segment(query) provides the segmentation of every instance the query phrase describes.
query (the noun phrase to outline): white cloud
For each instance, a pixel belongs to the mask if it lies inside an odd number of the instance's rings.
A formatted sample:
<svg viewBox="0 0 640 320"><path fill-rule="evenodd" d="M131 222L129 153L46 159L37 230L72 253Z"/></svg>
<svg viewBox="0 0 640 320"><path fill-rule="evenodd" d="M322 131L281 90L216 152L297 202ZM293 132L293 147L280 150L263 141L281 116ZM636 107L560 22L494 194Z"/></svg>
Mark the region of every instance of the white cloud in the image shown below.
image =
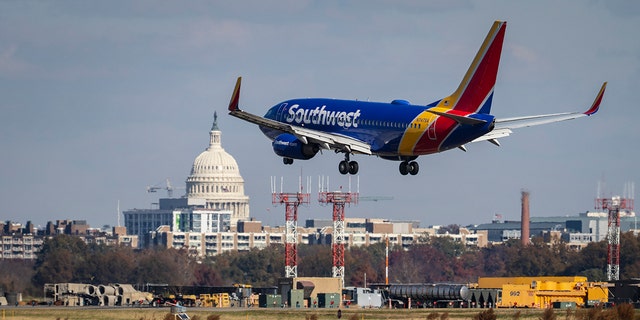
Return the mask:
<svg viewBox="0 0 640 320"><path fill-rule="evenodd" d="M18 50L18 45L12 44L5 48L0 47L0 77L14 77L18 76L19 77L24 76L34 70L34 67L25 61L20 58L17 54Z"/></svg>
<svg viewBox="0 0 640 320"><path fill-rule="evenodd" d="M507 47L514 56L520 62L528 64L535 64L541 62L538 56L535 52L525 46L512 44L507 46Z"/></svg>

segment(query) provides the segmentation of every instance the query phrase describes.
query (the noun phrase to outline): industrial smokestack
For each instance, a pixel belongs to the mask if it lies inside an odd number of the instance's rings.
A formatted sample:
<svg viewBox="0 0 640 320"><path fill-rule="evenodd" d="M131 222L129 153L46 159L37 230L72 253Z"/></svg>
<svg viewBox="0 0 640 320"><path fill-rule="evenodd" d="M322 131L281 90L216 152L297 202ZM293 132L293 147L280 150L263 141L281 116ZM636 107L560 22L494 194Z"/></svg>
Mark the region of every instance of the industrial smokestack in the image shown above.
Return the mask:
<svg viewBox="0 0 640 320"><path fill-rule="evenodd" d="M521 201L521 241L523 246L528 245L530 236L530 223L529 200L529 192L522 189L521 196L522 194Z"/></svg>

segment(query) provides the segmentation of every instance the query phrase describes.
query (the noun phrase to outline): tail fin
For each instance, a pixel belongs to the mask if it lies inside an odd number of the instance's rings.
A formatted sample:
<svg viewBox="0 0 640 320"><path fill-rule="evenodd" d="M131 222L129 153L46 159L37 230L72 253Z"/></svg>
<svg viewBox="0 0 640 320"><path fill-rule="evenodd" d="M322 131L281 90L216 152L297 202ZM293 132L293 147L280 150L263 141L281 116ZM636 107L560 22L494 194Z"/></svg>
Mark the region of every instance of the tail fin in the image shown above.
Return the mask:
<svg viewBox="0 0 640 320"><path fill-rule="evenodd" d="M437 106L466 112L477 113L490 113L493 91L496 80L506 26L506 21L495 21L458 88L453 94L441 100Z"/></svg>

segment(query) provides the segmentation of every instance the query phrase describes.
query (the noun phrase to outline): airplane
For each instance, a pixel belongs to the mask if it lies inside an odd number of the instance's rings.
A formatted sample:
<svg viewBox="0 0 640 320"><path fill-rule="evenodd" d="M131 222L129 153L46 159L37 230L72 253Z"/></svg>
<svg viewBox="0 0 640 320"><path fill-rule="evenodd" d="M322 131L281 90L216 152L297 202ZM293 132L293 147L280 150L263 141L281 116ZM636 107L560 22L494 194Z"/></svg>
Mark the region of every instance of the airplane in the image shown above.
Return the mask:
<svg viewBox="0 0 640 320"><path fill-rule="evenodd" d="M399 170L402 175L416 175L419 171L419 164L415 161L419 156L437 153L456 148L466 151L467 143L487 141L499 146L498 139L509 136L513 129L569 120L592 115L598 111L608 82L604 82L592 105L585 112L570 112L499 119L490 114L493 95L507 22L495 21L457 89L450 95L427 105L414 105L405 100L394 100L390 103L318 98L292 99L278 103L267 111L264 118L239 109L240 90L242 77L238 77L228 108L230 115L258 125L261 131L271 140L274 152L283 159L284 164L289 165L295 160L311 160L320 150L332 150L345 156L338 166L340 174L358 174L359 163L349 158L354 154L372 155L388 160L400 161Z"/></svg>

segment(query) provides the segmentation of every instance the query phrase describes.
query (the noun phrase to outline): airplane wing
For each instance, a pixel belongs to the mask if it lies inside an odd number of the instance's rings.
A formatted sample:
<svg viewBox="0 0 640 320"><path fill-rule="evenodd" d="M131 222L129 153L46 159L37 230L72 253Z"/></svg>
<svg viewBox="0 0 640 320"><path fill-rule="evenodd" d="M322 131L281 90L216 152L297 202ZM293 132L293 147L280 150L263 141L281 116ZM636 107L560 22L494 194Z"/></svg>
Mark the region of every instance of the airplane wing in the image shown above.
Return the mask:
<svg viewBox="0 0 640 320"><path fill-rule="evenodd" d="M237 82L228 109L230 115L258 125L262 127L266 127L295 135L298 139L304 143L315 143L325 149L336 150L351 153L358 153L372 155L370 145L362 141L344 135L332 134L316 130L295 126L259 116L239 109L239 100L241 81L241 77L238 77Z"/></svg>
<svg viewBox="0 0 640 320"><path fill-rule="evenodd" d="M472 141L472 142L485 141L489 141L497 145L499 145L496 139L508 136L512 133L512 129L527 127L563 121L570 120L595 114L598 110L606 88L607 82L604 82L591 107L586 112L577 112L561 113L529 116L508 118L496 119L495 128L490 132Z"/></svg>

